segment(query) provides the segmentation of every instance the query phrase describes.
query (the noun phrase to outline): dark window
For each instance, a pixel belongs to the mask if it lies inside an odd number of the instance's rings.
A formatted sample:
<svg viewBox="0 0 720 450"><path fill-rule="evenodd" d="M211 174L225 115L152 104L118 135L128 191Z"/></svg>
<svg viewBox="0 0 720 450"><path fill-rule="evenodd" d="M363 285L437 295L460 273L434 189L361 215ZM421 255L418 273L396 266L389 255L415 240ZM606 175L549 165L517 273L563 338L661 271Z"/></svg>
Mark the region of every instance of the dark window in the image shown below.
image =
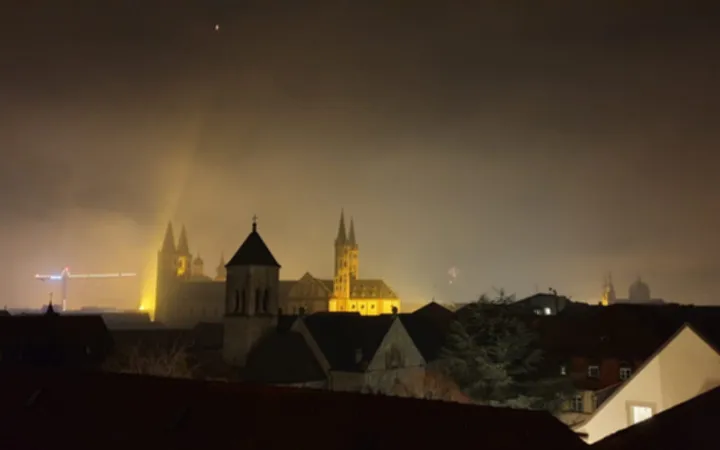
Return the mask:
<svg viewBox="0 0 720 450"><path fill-rule="evenodd" d="M246 293L245 289L243 289L241 295L241 309L240 313L242 314L246 314L247 312L247 302Z"/></svg>
<svg viewBox="0 0 720 450"><path fill-rule="evenodd" d="M588 377L591 378L599 378L600 376L600 367L597 365L592 365L588 366Z"/></svg>
<svg viewBox="0 0 720 450"><path fill-rule="evenodd" d="M262 308L263 312L268 313L269 311L269 303L270 291L269 289L265 289L262 302Z"/></svg>
<svg viewBox="0 0 720 450"><path fill-rule="evenodd" d="M392 346L385 355L386 359L386 369L394 369L402 367L402 354L399 348Z"/></svg>
<svg viewBox="0 0 720 450"><path fill-rule="evenodd" d="M234 307L232 310L232 312L237 314L239 312L240 308L240 292L239 290L235 290L235 300Z"/></svg>
<svg viewBox="0 0 720 450"><path fill-rule="evenodd" d="M262 301L261 294L262 296L261 291L260 289L256 289L255 296L255 312L256 314L261 312L261 299Z"/></svg>

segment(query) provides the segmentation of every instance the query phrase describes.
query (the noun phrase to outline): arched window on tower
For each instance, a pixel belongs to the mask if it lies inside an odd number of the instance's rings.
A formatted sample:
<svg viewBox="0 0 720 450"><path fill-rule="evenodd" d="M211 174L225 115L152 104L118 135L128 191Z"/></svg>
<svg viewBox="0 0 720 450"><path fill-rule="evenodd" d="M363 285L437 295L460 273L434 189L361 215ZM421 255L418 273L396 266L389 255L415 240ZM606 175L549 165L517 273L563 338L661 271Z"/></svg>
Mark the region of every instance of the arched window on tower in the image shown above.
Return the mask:
<svg viewBox="0 0 720 450"><path fill-rule="evenodd" d="M260 289L256 289L255 294L255 314L261 313L262 312L261 308L262 294L262 290Z"/></svg>
<svg viewBox="0 0 720 450"><path fill-rule="evenodd" d="M234 306L231 310L232 313L236 314L239 312L240 306L240 294L239 290L235 290L235 297Z"/></svg>
<svg viewBox="0 0 720 450"><path fill-rule="evenodd" d="M243 289L241 293L241 309L240 313L242 314L246 314L247 312L247 305L246 290Z"/></svg>
<svg viewBox="0 0 720 450"><path fill-rule="evenodd" d="M263 295L262 305L262 309L264 313L269 313L269 307L270 289L266 288Z"/></svg>

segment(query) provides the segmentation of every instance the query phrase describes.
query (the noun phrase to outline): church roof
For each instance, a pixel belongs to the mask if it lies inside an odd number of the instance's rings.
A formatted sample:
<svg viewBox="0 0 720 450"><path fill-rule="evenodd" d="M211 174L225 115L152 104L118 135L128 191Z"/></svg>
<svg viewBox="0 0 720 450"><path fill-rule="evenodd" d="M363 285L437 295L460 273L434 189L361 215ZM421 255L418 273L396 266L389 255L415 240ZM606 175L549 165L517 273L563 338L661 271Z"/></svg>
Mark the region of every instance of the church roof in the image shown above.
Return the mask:
<svg viewBox="0 0 720 450"><path fill-rule="evenodd" d="M396 293L381 279L359 279L357 280L351 280L350 285L350 294L351 298L370 298L393 299L397 299L398 297Z"/></svg>
<svg viewBox="0 0 720 450"><path fill-rule="evenodd" d="M257 231L256 223L253 223L253 227L252 231L248 236L232 258L228 262L225 267L242 266L266 266L281 267Z"/></svg>

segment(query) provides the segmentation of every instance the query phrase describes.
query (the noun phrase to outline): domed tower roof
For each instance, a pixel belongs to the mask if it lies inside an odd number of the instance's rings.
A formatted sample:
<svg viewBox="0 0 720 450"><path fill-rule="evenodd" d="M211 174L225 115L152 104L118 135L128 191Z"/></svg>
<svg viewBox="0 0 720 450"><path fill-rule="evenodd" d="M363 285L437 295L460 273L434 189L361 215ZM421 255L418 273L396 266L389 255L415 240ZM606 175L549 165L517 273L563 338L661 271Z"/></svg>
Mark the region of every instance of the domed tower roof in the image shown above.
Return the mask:
<svg viewBox="0 0 720 450"><path fill-rule="evenodd" d="M639 276L636 281L630 286L629 291L629 300L632 302L649 302L651 299L650 289L648 284L642 281L642 280Z"/></svg>

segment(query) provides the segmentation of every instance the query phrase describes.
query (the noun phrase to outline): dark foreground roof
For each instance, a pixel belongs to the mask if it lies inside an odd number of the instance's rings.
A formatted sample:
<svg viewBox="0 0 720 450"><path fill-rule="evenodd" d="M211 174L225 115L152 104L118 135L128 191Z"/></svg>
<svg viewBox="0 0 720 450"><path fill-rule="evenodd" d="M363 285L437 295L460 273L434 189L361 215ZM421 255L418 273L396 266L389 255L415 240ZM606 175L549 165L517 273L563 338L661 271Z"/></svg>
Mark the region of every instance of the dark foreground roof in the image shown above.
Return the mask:
<svg viewBox="0 0 720 450"><path fill-rule="evenodd" d="M591 448L599 450L637 450L642 449L665 450L685 449L690 450L707 450L720 448L717 436L717 426L720 422L720 386L712 390L665 411L646 421L619 431L594 444Z"/></svg>
<svg viewBox="0 0 720 450"><path fill-rule="evenodd" d="M1 371L0 384L13 387L4 393L0 411L0 448L17 450L56 448L121 450L194 449L264 449L311 448L315 450L429 448L447 448L526 449L541 447L557 450L588 448L579 437L548 413L456 404L445 402L286 388L268 387L238 383L209 382L101 373L31 372Z"/></svg>

